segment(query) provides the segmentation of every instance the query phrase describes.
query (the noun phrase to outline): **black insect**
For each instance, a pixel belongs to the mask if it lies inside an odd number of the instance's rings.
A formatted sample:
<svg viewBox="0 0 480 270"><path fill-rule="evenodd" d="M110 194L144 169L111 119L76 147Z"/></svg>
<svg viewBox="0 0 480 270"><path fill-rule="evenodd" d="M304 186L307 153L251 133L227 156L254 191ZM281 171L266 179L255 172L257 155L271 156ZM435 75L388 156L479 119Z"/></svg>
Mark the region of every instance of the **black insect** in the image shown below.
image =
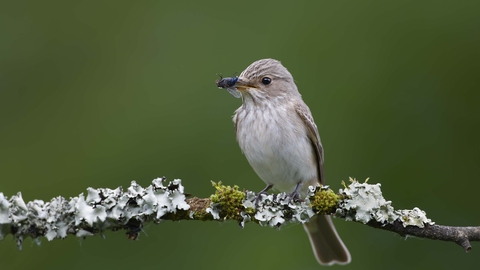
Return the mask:
<svg viewBox="0 0 480 270"><path fill-rule="evenodd" d="M236 89L235 84L236 84L238 80L238 76L230 77L225 77L225 78L220 75L219 74L220 78L219 80L216 80L216 86L222 89L225 89L232 95L237 98L241 98L241 93Z"/></svg>
<svg viewBox="0 0 480 270"><path fill-rule="evenodd" d="M234 87L234 86L238 80L238 76L232 77L227 77L223 78L220 74L220 79L215 81L217 82L216 83L217 87L227 89L225 88L230 88Z"/></svg>

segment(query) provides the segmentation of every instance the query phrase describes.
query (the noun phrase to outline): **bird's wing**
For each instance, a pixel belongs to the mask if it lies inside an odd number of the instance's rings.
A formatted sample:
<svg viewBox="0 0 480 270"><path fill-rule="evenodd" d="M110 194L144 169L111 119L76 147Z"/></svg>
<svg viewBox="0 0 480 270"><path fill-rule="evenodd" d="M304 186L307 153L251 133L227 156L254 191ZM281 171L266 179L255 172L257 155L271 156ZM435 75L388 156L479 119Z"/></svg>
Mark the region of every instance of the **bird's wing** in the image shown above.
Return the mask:
<svg viewBox="0 0 480 270"><path fill-rule="evenodd" d="M310 111L306 104L302 102L299 102L294 105L296 111L298 115L302 120L307 130L308 137L310 140L316 156L317 162L317 169L318 173L319 181L322 185L325 185L324 168L323 170L324 164L324 160L323 149L317 128Z"/></svg>

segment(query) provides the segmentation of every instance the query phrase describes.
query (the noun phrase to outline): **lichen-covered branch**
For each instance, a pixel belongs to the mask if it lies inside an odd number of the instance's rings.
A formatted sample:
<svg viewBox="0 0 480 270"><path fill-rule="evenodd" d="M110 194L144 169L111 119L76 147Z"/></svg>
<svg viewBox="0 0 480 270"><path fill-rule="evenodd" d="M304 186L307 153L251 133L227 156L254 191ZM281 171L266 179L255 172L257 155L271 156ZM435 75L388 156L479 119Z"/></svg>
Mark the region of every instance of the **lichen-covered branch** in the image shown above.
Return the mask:
<svg viewBox="0 0 480 270"><path fill-rule="evenodd" d="M258 196L250 191L241 191L238 186L232 187L214 183L215 193L208 198L187 198L180 180L174 180L165 185L166 178L156 178L149 187L143 188L133 181L127 189L88 188L86 197L82 194L68 200L59 196L48 202L37 200L25 203L20 193L8 199L0 192L0 241L7 235L12 233L20 249L25 237L30 237L38 242L41 235L50 240L66 237L70 234L79 237L92 236L98 234L102 235L107 230L126 230L128 238L135 240L146 222L159 223L164 220L236 220L243 227L246 222L253 222L261 225L278 228L287 223L305 223L315 214L329 214L339 218L363 223L373 227L395 232L403 236L411 236L454 242L460 245L468 252L471 248L470 241L480 241L480 227L453 227L436 225L426 217L425 212L417 208L410 210L394 210L390 202L383 198L379 184L360 183L352 179L349 185L345 185L337 194L327 187L310 187L310 193L306 199L299 201L292 200L284 193Z"/></svg>

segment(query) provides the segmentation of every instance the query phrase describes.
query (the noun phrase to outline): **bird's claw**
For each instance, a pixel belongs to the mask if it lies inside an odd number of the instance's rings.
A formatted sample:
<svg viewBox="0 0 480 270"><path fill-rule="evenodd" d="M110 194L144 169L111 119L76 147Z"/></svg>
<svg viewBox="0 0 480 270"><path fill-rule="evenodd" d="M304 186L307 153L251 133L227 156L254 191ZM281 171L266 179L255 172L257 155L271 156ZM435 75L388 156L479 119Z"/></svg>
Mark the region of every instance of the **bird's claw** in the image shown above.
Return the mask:
<svg viewBox="0 0 480 270"><path fill-rule="evenodd" d="M301 201L300 194L299 196L298 192L295 191L293 192L289 195L289 198L287 204L291 204L289 203L292 202Z"/></svg>
<svg viewBox="0 0 480 270"><path fill-rule="evenodd" d="M255 201L255 208L258 208L258 204L261 198L262 193L263 194L267 194L267 191L271 189L273 186L273 184L267 185L268 186L264 188L264 189L257 193Z"/></svg>
<svg viewBox="0 0 480 270"><path fill-rule="evenodd" d="M287 204L291 204L290 203L293 199L294 203L296 199L297 200L300 201L301 199L299 194L298 191L302 184L301 182L299 183L298 183L294 191L290 194L289 199Z"/></svg>

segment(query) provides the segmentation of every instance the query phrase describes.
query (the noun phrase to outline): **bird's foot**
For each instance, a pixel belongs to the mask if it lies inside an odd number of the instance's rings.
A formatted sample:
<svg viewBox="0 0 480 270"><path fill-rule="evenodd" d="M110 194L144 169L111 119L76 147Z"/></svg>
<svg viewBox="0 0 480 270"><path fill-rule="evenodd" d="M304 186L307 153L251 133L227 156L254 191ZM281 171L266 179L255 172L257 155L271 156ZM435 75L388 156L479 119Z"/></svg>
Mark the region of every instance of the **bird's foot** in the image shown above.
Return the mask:
<svg viewBox="0 0 480 270"><path fill-rule="evenodd" d="M270 185L267 185L264 189L257 193L255 201L255 208L258 208L258 204L262 194L267 194L267 191L271 189L273 186L273 184L268 184Z"/></svg>
<svg viewBox="0 0 480 270"><path fill-rule="evenodd" d="M291 204L289 203L293 200L294 201L300 201L301 199L299 194L298 191L302 184L301 182L299 183L298 183L295 189L289 196L288 203L286 204Z"/></svg>

